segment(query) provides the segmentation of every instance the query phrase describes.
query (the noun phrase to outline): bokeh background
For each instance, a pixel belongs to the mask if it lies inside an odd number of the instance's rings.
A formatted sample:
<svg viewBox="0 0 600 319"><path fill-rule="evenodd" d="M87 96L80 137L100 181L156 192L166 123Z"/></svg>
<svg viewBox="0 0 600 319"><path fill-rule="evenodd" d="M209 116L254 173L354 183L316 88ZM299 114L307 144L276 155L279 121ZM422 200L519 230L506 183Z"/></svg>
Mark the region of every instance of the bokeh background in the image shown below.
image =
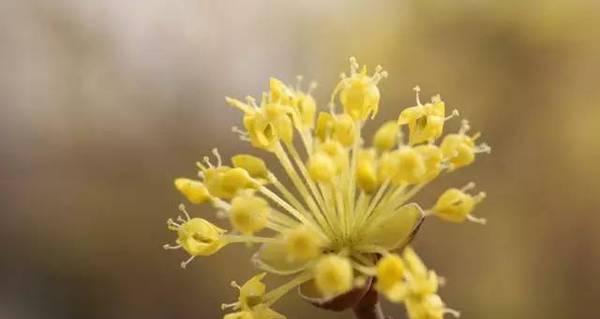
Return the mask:
<svg viewBox="0 0 600 319"><path fill-rule="evenodd" d="M424 98L440 92L450 107L458 107L493 148L491 156L481 156L476 164L431 186L418 198L426 207L448 185L462 185L473 180L490 195L477 212L490 220L486 227L473 224L452 225L433 220L426 224L415 243L427 263L448 279L441 293L450 306L461 310L464 318L596 318L600 293L600 164L600 2L591 0L475 1L313 1L258 1L149 0L143 1L1 0L0 13L0 319L51 318L221 318L220 304L237 298L229 280L245 281L254 271L247 260L251 252L237 245L210 258L197 260L185 271L178 267L185 254L163 251L160 246L174 238L164 225L182 199L171 186L173 177L194 174L194 162L217 145L225 156L250 149L230 132L231 126L240 124L241 114L224 104L224 96L257 95L267 88L269 75L293 82L297 73L320 82L315 96L325 102L340 72L347 70L347 57L354 55L368 65L382 64L391 76L381 84L383 99L378 122L396 116L402 107L414 105L413 85L420 84ZM276 307L293 318L351 318L349 313L336 314L314 309L291 294ZM404 318L402 306L384 305L393 318ZM210 214L210 208L194 208L194 214Z"/></svg>

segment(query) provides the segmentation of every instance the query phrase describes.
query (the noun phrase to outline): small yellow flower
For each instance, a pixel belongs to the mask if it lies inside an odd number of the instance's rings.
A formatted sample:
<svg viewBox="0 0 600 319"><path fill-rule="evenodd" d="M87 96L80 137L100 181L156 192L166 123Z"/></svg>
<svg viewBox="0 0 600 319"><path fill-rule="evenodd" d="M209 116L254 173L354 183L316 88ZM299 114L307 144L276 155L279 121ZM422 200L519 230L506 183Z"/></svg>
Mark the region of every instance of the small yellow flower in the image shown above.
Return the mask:
<svg viewBox="0 0 600 319"><path fill-rule="evenodd" d="M335 255L328 255L321 258L315 267L315 283L322 293L326 296L335 296L347 292L352 288L354 275L353 276L353 271L350 261L346 258Z"/></svg>
<svg viewBox="0 0 600 319"><path fill-rule="evenodd" d="M244 234L250 235L263 229L267 224L269 215L271 210L267 201L266 200L251 193L247 193L237 196L232 200L231 207L229 214L231 223L234 228Z"/></svg>
<svg viewBox="0 0 600 319"><path fill-rule="evenodd" d="M318 257L321 253L323 243L319 235L305 226L301 226L288 231L285 235L285 241L289 260L293 262L297 261L304 262Z"/></svg>
<svg viewBox="0 0 600 319"><path fill-rule="evenodd" d="M396 151L398 171L394 179L399 183L415 184L421 181L426 173L426 167L424 159L418 151L411 147L405 146Z"/></svg>
<svg viewBox="0 0 600 319"><path fill-rule="evenodd" d="M232 157L232 162L235 168L241 168L248 172L248 173L252 178L265 179L265 181L268 177L268 170L266 165L264 161L257 157L251 155L245 154L240 154Z"/></svg>
<svg viewBox="0 0 600 319"><path fill-rule="evenodd" d="M184 250L186 250L191 256L206 256L214 254L226 244L222 236L226 231L201 218L193 218L183 224L177 229L178 237L178 242L180 242Z"/></svg>
<svg viewBox="0 0 600 319"><path fill-rule="evenodd" d="M419 93L420 89L418 86L414 88L417 93L417 106L408 108L402 111L398 119L398 124L403 125L408 125L410 134L409 135L409 143L412 145L424 142L432 142L443 134L443 127L446 120L445 115L445 104L439 96L434 96L431 101L431 103L427 103L423 106L419 100Z"/></svg>
<svg viewBox="0 0 600 319"><path fill-rule="evenodd" d="M443 156L442 152L438 146L431 144L427 144L414 147L414 150L421 155L424 161L425 167L425 172L420 181L427 181L431 180L435 178L439 175L442 170L442 166Z"/></svg>
<svg viewBox="0 0 600 319"><path fill-rule="evenodd" d="M468 123L464 122L458 133L443 136L444 122L458 115L456 111L446 117L444 103L437 95L427 104L420 104L417 88L417 105L400 111L397 121L386 121L370 139L363 132L369 118L377 114L380 100L379 81L388 74L378 66L372 76L352 58L349 77L344 75L333 91L327 110L319 110L311 92L316 85L302 91L299 80L295 87L273 77L259 101L247 96L244 102L226 97L227 103L242 111L242 128L234 127L233 131L252 146L269 153L273 159L267 161L249 154L235 155L225 164L215 148L216 164L206 157L198 163L198 179L177 178L174 186L193 204L208 203L215 209L218 217L229 219L232 231L228 232L203 218L191 218L183 206L179 207L184 216L168 221L168 229L178 232L175 245L164 245L165 249L181 249L191 256L182 264L183 268L196 257L213 255L226 245L241 244L249 248L258 247L252 258L254 266L268 273L288 278L284 284L269 291L263 281L265 274L259 274L241 286L234 284L240 291L238 302L223 306L232 310L224 319L285 319L270 307L284 295L300 286L301 296L318 305L353 296L365 289L375 289L392 302L405 304L410 319L440 319L446 313L456 313L445 307L438 294L439 278L434 271L427 269L419 257L408 245L417 233L423 220L433 215L452 222L483 221L471 215L477 203L483 199L483 193L473 196L465 193L470 186L445 192L431 209L423 211L413 199L423 187L438 177L472 163L477 153L489 152L489 146L474 144L479 134L467 135ZM280 179L275 172L282 172L286 175ZM403 251L401 256L393 252Z"/></svg>
<svg viewBox="0 0 600 319"><path fill-rule="evenodd" d="M355 124L354 119L347 114L343 114L338 117L334 123L333 132L334 139L338 141L342 145L347 147L353 145L355 138Z"/></svg>
<svg viewBox="0 0 600 319"><path fill-rule="evenodd" d="M450 162L452 170L454 169L469 165L474 162L476 153L490 152L490 148L486 144L476 145L475 140L479 137L479 133L472 136L465 135L470 128L468 121L464 120L461 128L458 134L449 134L445 136L440 146L442 152L445 158Z"/></svg>
<svg viewBox="0 0 600 319"><path fill-rule="evenodd" d="M362 150L358 156L358 159L356 173L358 186L364 191L368 193L374 192L379 186L379 181L377 177L377 168L376 155L374 150Z"/></svg>
<svg viewBox="0 0 600 319"><path fill-rule="evenodd" d="M314 126L316 111L316 102L312 96L303 92L297 92L295 101L293 105L297 110L299 116L297 117L299 120L298 125L305 129L312 129Z"/></svg>
<svg viewBox="0 0 600 319"><path fill-rule="evenodd" d="M406 284L404 283L405 269L404 263L398 255L394 254L389 254L384 257L378 262L376 272L377 280L377 289L386 296L389 300L397 302L403 300L406 294Z"/></svg>
<svg viewBox="0 0 600 319"><path fill-rule="evenodd" d="M421 298L408 298L406 301L406 306L408 314L410 319L443 319L445 313L454 313L458 318L458 313L446 308L441 298L436 294L431 294Z"/></svg>
<svg viewBox="0 0 600 319"><path fill-rule="evenodd" d="M177 232L176 246L168 245L162 246L166 249L183 249L190 255L189 259L181 263L181 267L184 268L197 256L209 256L216 253L228 243L225 236L226 230L220 228L206 220L201 218L191 218L183 205L180 205L180 211L184 213L185 217L179 217L177 222L169 218L167 222L169 229Z"/></svg>
<svg viewBox="0 0 600 319"><path fill-rule="evenodd" d="M427 269L423 262L413 249L408 246L404 251L403 258L406 265L408 274L407 282L409 293L412 297L420 297L437 293L439 285L439 279L436 273Z"/></svg>
<svg viewBox="0 0 600 319"><path fill-rule="evenodd" d="M388 151L392 149L396 144L398 139L398 135L400 131L398 124L394 121L388 121L379 128L375 134L373 139L373 143L376 148L381 151Z"/></svg>
<svg viewBox="0 0 600 319"><path fill-rule="evenodd" d="M191 203L196 204L200 204L209 201L211 197L206 186L202 182L189 179L185 178L177 178L174 183L176 187Z"/></svg>
<svg viewBox="0 0 600 319"><path fill-rule="evenodd" d="M338 170L335 162L333 158L324 152L316 152L311 158L308 164L308 168L311 176L314 180L319 182L328 183L332 181Z"/></svg>
<svg viewBox="0 0 600 319"><path fill-rule="evenodd" d="M238 302L230 304L223 304L221 308L232 308L235 310L242 310L237 312L225 315L223 319L285 319L285 316L278 313L273 310L265 304L266 286L262 281L266 275L266 273L262 273L253 277L240 287L236 282L232 282L232 286L239 290L239 295Z"/></svg>
<svg viewBox="0 0 600 319"><path fill-rule="evenodd" d="M319 140L324 141L332 134L335 120L332 114L327 112L320 112L317 121L316 127L314 133Z"/></svg>
<svg viewBox="0 0 600 319"><path fill-rule="evenodd" d="M241 190L246 189L252 186L252 181L247 171L240 168L232 168L225 166L220 166L222 167L210 168L203 171L204 178L204 182L210 194L219 198L231 199Z"/></svg>
<svg viewBox="0 0 600 319"><path fill-rule="evenodd" d="M359 66L355 58L351 58L351 72L350 77L342 79L338 87L340 100L344 108L345 113L357 120L365 120L370 116L374 117L377 113L379 107L380 93L377 85L381 78L386 77L387 73L378 66L375 72L372 76L367 75L367 70L365 65L359 72Z"/></svg>
<svg viewBox="0 0 600 319"><path fill-rule="evenodd" d="M468 189L473 187L473 184L469 184L466 188L460 189L452 188L447 190L440 196L432 210L436 216L448 221L459 223L468 220L480 223L485 223L485 220L477 218L471 215L471 213L474 209L476 204L480 202L485 198L486 194L482 192L474 196L464 192Z"/></svg>

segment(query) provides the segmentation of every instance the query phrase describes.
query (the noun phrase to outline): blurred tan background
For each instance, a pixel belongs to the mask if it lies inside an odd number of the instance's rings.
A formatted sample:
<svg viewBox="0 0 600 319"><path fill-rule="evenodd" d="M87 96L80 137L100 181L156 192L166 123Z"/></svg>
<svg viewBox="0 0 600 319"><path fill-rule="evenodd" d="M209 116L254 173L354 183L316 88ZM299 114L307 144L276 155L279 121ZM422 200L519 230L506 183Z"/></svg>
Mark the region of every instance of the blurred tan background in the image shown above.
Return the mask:
<svg viewBox="0 0 600 319"><path fill-rule="evenodd" d="M220 304L237 298L229 280L243 281L254 272L247 260L251 252L241 247L228 248L211 258L197 260L185 271L178 268L184 254L163 251L160 246L174 238L163 222L174 214L181 199L172 186L173 177L194 174L194 162L217 145L226 156L249 149L230 132L231 125L240 125L241 114L225 105L224 96L257 95L267 88L269 75L291 82L298 73L320 82L315 96L325 102L340 72L348 70L347 58L352 55L368 65L382 64L391 74L381 85L383 100L378 122L396 116L402 107L414 105L413 85L420 84L424 98L440 92L451 108L458 107L493 148L493 153L427 189L419 198L427 207L444 188L474 180L489 196L476 213L489 219L489 225L450 225L433 220L427 223L415 243L427 263L448 279L441 293L451 307L462 310L464 318L595 318L600 294L600 165L600 3L596 1L340 1L203 1L199 0L93 1L20 1L0 0L0 319L52 318L221 318ZM290 318L350 318L350 314L323 313L290 295L276 306ZM388 314L404 319L402 306L385 305ZM195 214L210 214L210 208L194 209Z"/></svg>

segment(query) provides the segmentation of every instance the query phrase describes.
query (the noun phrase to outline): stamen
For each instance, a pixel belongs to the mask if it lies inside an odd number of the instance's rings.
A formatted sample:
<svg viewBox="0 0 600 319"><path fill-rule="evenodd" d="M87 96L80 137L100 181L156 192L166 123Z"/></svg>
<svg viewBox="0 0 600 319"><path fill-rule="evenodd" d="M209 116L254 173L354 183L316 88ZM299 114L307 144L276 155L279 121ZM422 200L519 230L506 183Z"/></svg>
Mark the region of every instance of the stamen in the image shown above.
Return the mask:
<svg viewBox="0 0 600 319"><path fill-rule="evenodd" d="M447 308L446 307L443 312L451 315L455 317L455 318L459 318L461 314L459 311L453 309Z"/></svg>
<svg viewBox="0 0 600 319"><path fill-rule="evenodd" d="M206 171L208 168L202 163L198 161L197 160L196 165L201 171ZM200 173L199 174L200 176Z"/></svg>
<svg viewBox="0 0 600 319"><path fill-rule="evenodd" d="M186 209L184 204L180 204L178 207L178 210L184 214L188 222L191 218L190 216Z"/></svg>
<svg viewBox="0 0 600 319"><path fill-rule="evenodd" d="M239 309L240 304L239 302L236 302L227 304L225 303L221 304L221 309L224 310L228 309L232 309L234 310Z"/></svg>
<svg viewBox="0 0 600 319"><path fill-rule="evenodd" d="M182 269L186 269L187 265L194 260L196 256L192 256L186 260L182 262L181 263L180 265Z"/></svg>
<svg viewBox="0 0 600 319"><path fill-rule="evenodd" d="M254 97L250 96L246 96L245 98L248 104L252 106L253 108L258 109L259 109L259 107L256 103L256 99Z"/></svg>
<svg viewBox="0 0 600 319"><path fill-rule="evenodd" d="M467 220L471 222L477 223L483 225L485 225L487 222L488 221L484 218L479 218L472 215L467 215Z"/></svg>
<svg viewBox="0 0 600 319"><path fill-rule="evenodd" d="M371 80L372 83L376 85L377 84L379 83L381 79L386 78L387 78L388 74L387 71L383 70L383 67L379 65L378 65L375 70L375 72L372 77Z"/></svg>
<svg viewBox="0 0 600 319"><path fill-rule="evenodd" d="M416 85L413 89L416 93L416 100L418 105L420 106L422 105L420 101L420 90L421 92L420 86Z"/></svg>
<svg viewBox="0 0 600 319"><path fill-rule="evenodd" d="M268 94L265 92L263 92L261 99L261 105L263 105L267 103L268 99Z"/></svg>
<svg viewBox="0 0 600 319"><path fill-rule="evenodd" d="M460 189L463 192L465 192L474 188L477 185L473 182L470 182L464 186Z"/></svg>
<svg viewBox="0 0 600 319"><path fill-rule="evenodd" d="M171 218L170 217L167 221L167 226L168 224L169 228L174 227L177 229L181 227L181 225L177 223Z"/></svg>
<svg viewBox="0 0 600 319"><path fill-rule="evenodd" d="M231 281L230 284L231 287L236 288L241 290L241 286L235 281Z"/></svg>
<svg viewBox="0 0 600 319"><path fill-rule="evenodd" d="M356 74L357 70L359 69L359 65L356 58L355 57L351 57L349 58L351 74L352 75Z"/></svg>
<svg viewBox="0 0 600 319"><path fill-rule="evenodd" d="M475 148L475 153L491 153L491 147L488 145L484 143L483 144L477 145Z"/></svg>
<svg viewBox="0 0 600 319"><path fill-rule="evenodd" d="M445 117L444 121L447 121L455 117L461 116L460 115L460 114L458 110L456 109L454 109L450 115L446 117Z"/></svg>
<svg viewBox="0 0 600 319"><path fill-rule="evenodd" d="M482 201L487 196L485 192L481 192L475 196L474 197L475 202L478 203Z"/></svg>
<svg viewBox="0 0 600 319"><path fill-rule="evenodd" d="M163 247L163 249L168 250L174 250L179 249L183 246L181 244L175 245L168 244L164 244Z"/></svg>
<svg viewBox="0 0 600 319"><path fill-rule="evenodd" d="M208 167L209 168L214 168L214 167L210 161L210 158L207 156L205 156L204 155L203 160Z"/></svg>
<svg viewBox="0 0 600 319"><path fill-rule="evenodd" d="M217 148L213 148L212 151L217 160L217 167L223 166L222 165L222 158Z"/></svg>

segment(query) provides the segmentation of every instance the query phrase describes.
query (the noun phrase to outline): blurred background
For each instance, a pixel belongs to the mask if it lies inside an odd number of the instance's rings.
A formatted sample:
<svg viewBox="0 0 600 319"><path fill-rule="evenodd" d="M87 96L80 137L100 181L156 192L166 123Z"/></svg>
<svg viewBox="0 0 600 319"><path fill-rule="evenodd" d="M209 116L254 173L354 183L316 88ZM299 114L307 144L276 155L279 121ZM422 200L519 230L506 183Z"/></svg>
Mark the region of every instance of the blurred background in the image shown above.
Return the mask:
<svg viewBox="0 0 600 319"><path fill-rule="evenodd" d="M229 129L242 121L239 112L225 105L224 96L259 95L272 75L293 83L297 73L319 82L315 95L323 106L351 54L367 65L382 64L391 76L381 83L382 109L375 123L397 116L401 108L414 105L413 86L420 84L424 100L439 92L452 110L456 106L494 150L473 165L430 186L418 199L427 207L445 187L475 181L489 196L476 213L490 221L487 226L429 221L414 243L427 263L448 279L441 293L450 306L461 310L464 318L595 318L594 303L600 299L600 193L600 5L599 1L461 1L256 1L148 0L144 1L0 0L0 319L52 318L221 318L220 304L237 298L229 280L243 281L255 272L247 261L252 252L236 245L210 258L196 260L186 271L179 268L184 253L163 251L161 245L174 239L164 224L182 199L171 186L173 177L195 175L195 162L217 145L225 156L250 150ZM323 313L290 294L275 307L290 318L351 318L350 314ZM404 318L404 307L385 304L386 311L395 318ZM193 214L211 214L210 207L194 208ZM456 120L448 129L459 127Z"/></svg>

